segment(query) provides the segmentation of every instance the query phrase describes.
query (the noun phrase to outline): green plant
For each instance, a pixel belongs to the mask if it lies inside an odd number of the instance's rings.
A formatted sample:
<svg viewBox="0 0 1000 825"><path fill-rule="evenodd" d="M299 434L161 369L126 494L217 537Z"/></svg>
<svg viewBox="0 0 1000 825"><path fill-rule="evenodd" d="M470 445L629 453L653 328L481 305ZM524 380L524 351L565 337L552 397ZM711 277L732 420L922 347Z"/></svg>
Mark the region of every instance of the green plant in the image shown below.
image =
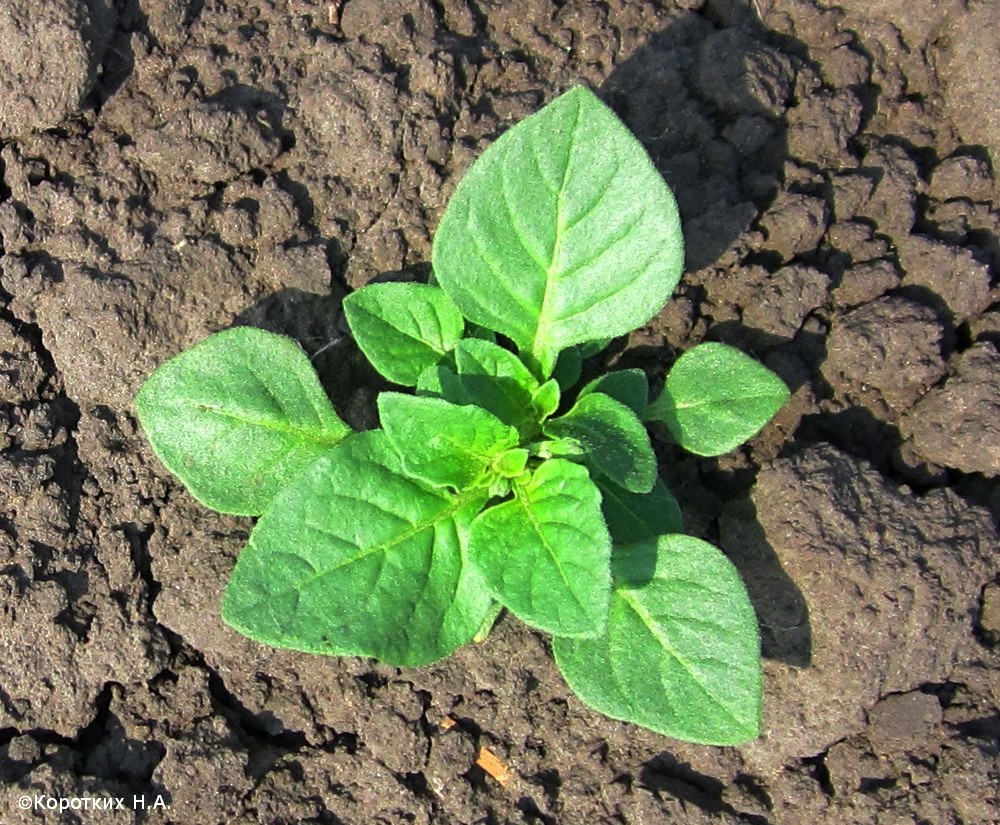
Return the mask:
<svg viewBox="0 0 1000 825"><path fill-rule="evenodd" d="M737 571L719 550L682 532L680 508L662 481L644 420L660 421L680 444L701 455L721 454L755 434L787 399L788 390L775 375L739 351L715 342L696 346L680 357L651 404L646 374L636 369L610 372L578 389L582 360L656 315L680 278L684 247L674 198L634 137L591 92L576 87L501 136L470 169L447 206L433 244L435 285L381 282L349 294L343 306L357 344L384 377L412 391L382 393L377 401L381 428L354 434L336 415L304 353L289 339L249 327L221 332L157 368L136 397L138 416L157 454L203 504L226 513L260 516L223 597L223 617L233 628L263 643L310 652L373 657L403 667L432 662L488 632L502 606L552 637L555 658L572 690L598 711L680 738L728 745L758 735L761 694L759 639L754 613Z"/></svg>

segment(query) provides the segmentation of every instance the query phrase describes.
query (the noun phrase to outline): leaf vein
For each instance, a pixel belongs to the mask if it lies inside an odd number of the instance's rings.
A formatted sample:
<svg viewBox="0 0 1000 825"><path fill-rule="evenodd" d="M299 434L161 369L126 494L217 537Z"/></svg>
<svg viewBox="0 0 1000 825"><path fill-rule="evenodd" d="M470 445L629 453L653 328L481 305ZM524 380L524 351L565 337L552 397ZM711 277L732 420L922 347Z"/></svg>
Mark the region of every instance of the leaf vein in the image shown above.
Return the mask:
<svg viewBox="0 0 1000 825"><path fill-rule="evenodd" d="M504 274L491 257L486 254L489 245L484 245L476 232L467 224L470 231L468 236L472 241L480 258L486 265L495 277L495 283L513 299L514 303L530 316L534 315L535 309L524 296L516 293L506 279Z"/></svg>
<svg viewBox="0 0 1000 825"><path fill-rule="evenodd" d="M597 208L610 189L618 173L619 168L619 164L616 159L611 173L606 180L602 183L596 196L591 199L573 218L563 225L562 229L564 233L569 231L579 224L583 219Z"/></svg>
<svg viewBox="0 0 1000 825"><path fill-rule="evenodd" d="M568 267L556 273L560 279L564 279L589 266L612 250L617 245L626 240L635 229L645 218L646 212L644 208L639 210L635 217L606 244L596 252L580 260L575 261ZM634 269L643 269L648 260L655 256L655 252L641 264ZM613 292L621 291L617 289Z"/></svg>
<svg viewBox="0 0 1000 825"><path fill-rule="evenodd" d="M745 721L738 718L730 709L727 703L716 694L699 675L696 669L691 666L691 662L706 661L697 656L686 656L681 654L671 643L669 639L657 625L655 619L643 605L627 590L623 589L618 592L623 599L648 629L650 633L662 647L678 664L698 687L723 710L725 714L739 726L745 725Z"/></svg>
<svg viewBox="0 0 1000 825"><path fill-rule="evenodd" d="M411 524L411 528L403 531L378 544L363 548L353 545L359 552L341 559L327 567L318 569L316 573L294 585L295 590L302 590L313 585L316 581L326 576L376 553L384 553L396 546L407 541L424 530L453 516L472 499L480 494L478 490L471 490L454 499L450 506L428 518ZM391 512L365 499L338 494L339 497L371 505L401 521L409 523L405 518ZM331 536L339 541L346 541L343 537L316 523L307 521L306 526L322 534Z"/></svg>
<svg viewBox="0 0 1000 825"><path fill-rule="evenodd" d="M563 322L592 310L597 305L611 297L627 289L629 285L623 286L619 285L598 293L592 293L587 296L591 299L587 304L560 315L558 320ZM659 254L657 250L652 250L649 255L632 268L636 271L641 271L645 269L651 260ZM590 260L587 265L601 256L597 255Z"/></svg>
<svg viewBox="0 0 1000 825"><path fill-rule="evenodd" d="M242 414L205 402L194 402L191 406L200 411L222 418L238 422L250 426L273 430L297 436L304 440L333 445L339 443L342 439L339 433L335 434L321 427L315 428L285 424L276 420Z"/></svg>
<svg viewBox="0 0 1000 825"><path fill-rule="evenodd" d="M550 303L553 293L553 285L557 279L555 270L560 257L564 231L563 224L564 202L572 161L574 138L580 124L581 106L577 102L573 123L569 131L570 136L562 178L556 198L556 230L550 262L545 268L545 284L541 304L535 326L535 334L532 341L531 352L539 361L551 321L549 317L551 313Z"/></svg>
<svg viewBox="0 0 1000 825"><path fill-rule="evenodd" d="M586 607L572 587L561 562L556 552L543 533L542 525L534 512L522 498L516 498L523 509L529 522L541 541L543 546L554 563L567 592L583 614L587 614ZM532 587L529 598L533 606L533 596L536 588ZM546 524L564 524L560 522L547 521Z"/></svg>

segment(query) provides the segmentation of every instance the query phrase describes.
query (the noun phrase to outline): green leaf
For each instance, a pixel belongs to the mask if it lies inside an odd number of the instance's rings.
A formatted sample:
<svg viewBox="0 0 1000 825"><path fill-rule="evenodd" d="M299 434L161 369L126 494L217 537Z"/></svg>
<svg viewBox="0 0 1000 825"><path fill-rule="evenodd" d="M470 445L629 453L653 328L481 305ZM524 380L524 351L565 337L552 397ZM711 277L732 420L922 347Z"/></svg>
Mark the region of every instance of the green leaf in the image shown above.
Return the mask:
<svg viewBox="0 0 1000 825"><path fill-rule="evenodd" d="M466 338L479 339L488 341L492 343L497 343L496 333L492 330L473 324L467 324L465 335Z"/></svg>
<svg viewBox="0 0 1000 825"><path fill-rule="evenodd" d="M161 365L144 383L136 399L137 416L159 460L184 483L197 500L216 511L240 515L257 515L265 511L275 495L314 461L345 438L352 430L337 417L305 353L292 339L254 328L236 327L214 335Z"/></svg>
<svg viewBox="0 0 1000 825"><path fill-rule="evenodd" d="M557 409L561 400L560 385L555 379L550 379L541 385L533 395L532 400L532 405L538 421L546 419L552 415Z"/></svg>
<svg viewBox="0 0 1000 825"><path fill-rule="evenodd" d="M438 395L455 404L480 406L504 422L521 430L535 425L537 421L533 405L534 396L539 389L539 383L517 356L496 344L478 339L463 339L454 350L456 372L444 366L421 375L420 392Z"/></svg>
<svg viewBox="0 0 1000 825"><path fill-rule="evenodd" d="M443 364L438 364L426 368L419 374L416 385L416 392L418 396L444 398L444 382L449 380L453 382L457 381L454 370ZM450 373L450 380L445 374Z"/></svg>
<svg viewBox="0 0 1000 825"><path fill-rule="evenodd" d="M535 454L544 459L551 457L566 457L574 460L583 458L586 454L586 449L580 441L574 438L560 438L556 439L536 441L532 446Z"/></svg>
<svg viewBox="0 0 1000 825"><path fill-rule="evenodd" d="M710 342L695 346L680 357L669 372L662 394L648 408L645 418L663 422L680 445L697 455L714 456L729 452L758 433L789 398L789 390L778 376L755 360L736 349L720 343Z"/></svg>
<svg viewBox="0 0 1000 825"><path fill-rule="evenodd" d="M599 477L595 481L602 494L602 510L613 542L617 545L632 544L669 533L679 533L683 531L683 520L679 505L662 480L657 479L652 489L646 493L635 493L611 482L607 478Z"/></svg>
<svg viewBox="0 0 1000 825"><path fill-rule="evenodd" d="M526 485L515 485L515 498L484 510L472 523L469 541L469 555L498 600L528 624L548 632L568 636L592 635L601 631L605 620L610 587L609 559L611 542L600 511L600 495L583 466L553 458L540 464Z"/></svg>
<svg viewBox="0 0 1000 825"><path fill-rule="evenodd" d="M720 551L697 538L673 534L654 541L614 549L613 563L615 582L604 635L593 639L553 639L553 650L558 665L571 688L588 705L606 715L641 725L668 736L695 742L722 745L745 743L759 736L762 682L758 631L754 612L737 570Z"/></svg>
<svg viewBox="0 0 1000 825"><path fill-rule="evenodd" d="M585 360L603 351L611 342L613 338L599 338L601 339L592 340L585 342L578 347L581 358Z"/></svg>
<svg viewBox="0 0 1000 825"><path fill-rule="evenodd" d="M514 448L503 453L495 458L493 464L493 468L496 473L503 478L508 479L516 478L523 474L526 470L529 457L529 451L524 448Z"/></svg>
<svg viewBox="0 0 1000 825"><path fill-rule="evenodd" d="M399 455L408 474L434 486L452 486L461 491L479 481L496 457L518 443L518 432L485 410L474 406L459 406L440 399L384 392L378 398L380 419L387 436Z"/></svg>
<svg viewBox="0 0 1000 825"><path fill-rule="evenodd" d="M437 660L472 639L490 611L492 601L480 578L466 561L463 546L469 523L485 502L485 491L471 491L458 495L430 487L408 476L383 431L369 431L355 436L316 462L281 496L257 524L239 558L223 602L223 618L233 629L266 644L319 654L373 656L393 665L415 666Z"/></svg>
<svg viewBox="0 0 1000 825"><path fill-rule="evenodd" d="M605 474L614 482L634 492L648 492L653 486L656 476L656 458L646 429L637 416L625 405L602 393L594 392L580 398L574 407L562 417L548 421L543 427L544 434L555 439L574 439L584 446L587 458L598 471Z"/></svg>
<svg viewBox="0 0 1000 825"><path fill-rule="evenodd" d="M504 608L499 602L493 602L491 609L484 620L480 628L474 636L472 641L478 644L483 642L487 639L495 624L500 614Z"/></svg>
<svg viewBox="0 0 1000 825"><path fill-rule="evenodd" d="M628 407L640 418L645 415L648 403L649 386L646 374L640 369L632 369L614 371L601 376L588 384L579 392L579 398L594 392L599 392L609 396Z"/></svg>
<svg viewBox="0 0 1000 825"><path fill-rule="evenodd" d="M583 360L581 356L579 347L571 347L560 351L553 372L553 377L563 391L574 387L581 377Z"/></svg>
<svg viewBox="0 0 1000 825"><path fill-rule="evenodd" d="M467 319L507 335L540 366L541 377L549 377L559 351L574 344L629 332L654 316L669 297L680 277L684 256L680 222L674 198L640 144L609 108L587 89L578 86L504 133L470 168L452 196L435 235L432 256L436 277Z"/></svg>
<svg viewBox="0 0 1000 825"><path fill-rule="evenodd" d="M368 285L347 296L343 303L345 315L358 346L377 370L389 380L402 385L413 386L424 369L437 363L462 337L464 320L452 301L442 289L424 284L391 282Z"/></svg>

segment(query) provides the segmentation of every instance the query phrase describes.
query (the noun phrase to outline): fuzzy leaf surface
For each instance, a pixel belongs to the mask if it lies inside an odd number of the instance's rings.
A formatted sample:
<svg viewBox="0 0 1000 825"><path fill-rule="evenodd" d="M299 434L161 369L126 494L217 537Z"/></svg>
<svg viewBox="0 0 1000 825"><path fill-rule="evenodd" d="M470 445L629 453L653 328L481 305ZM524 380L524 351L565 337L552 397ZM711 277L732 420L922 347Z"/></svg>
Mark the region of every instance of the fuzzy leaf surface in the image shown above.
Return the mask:
<svg viewBox="0 0 1000 825"><path fill-rule="evenodd" d="M626 406L641 418L645 414L648 404L649 385L646 374L640 369L636 368L609 372L588 383L579 393L579 398L594 392L599 392L609 396Z"/></svg>
<svg viewBox="0 0 1000 825"><path fill-rule="evenodd" d="M343 304L347 320L358 346L377 370L392 382L407 386L414 386L420 373L426 368L435 364L462 339L464 320L452 301L441 288L422 284L390 282L365 286L346 297Z"/></svg>
<svg viewBox="0 0 1000 825"><path fill-rule="evenodd" d="M754 612L738 572L718 549L694 537L670 534L653 541L614 549L613 563L615 581L605 633L596 639L553 639L553 649L558 666L574 692L589 706L611 717L635 723L665 735L696 742L723 745L746 743L759 735L762 681L758 631Z"/></svg>
<svg viewBox="0 0 1000 825"><path fill-rule="evenodd" d="M478 158L459 184L446 209L434 239L432 258L436 277L467 319L507 335L539 365L542 377L550 376L558 352L573 344L626 333L650 319L666 302L680 277L684 257L680 221L674 198L638 141L608 107L586 88L578 87L563 94L540 111L508 130Z"/></svg>
<svg viewBox="0 0 1000 825"><path fill-rule="evenodd" d="M483 511L472 523L469 542L469 555L498 600L528 624L548 632L567 636L592 635L601 631L605 620L610 588L610 539L600 511L600 494L584 467L564 460L551 459L540 464L526 485L516 485L514 498Z"/></svg>
<svg viewBox="0 0 1000 825"><path fill-rule="evenodd" d="M580 348L575 346L562 350L559 354L552 375L564 392L577 384L582 374L583 359L580 354Z"/></svg>
<svg viewBox="0 0 1000 825"><path fill-rule="evenodd" d="M560 386L557 380L551 379L542 384L534 394L532 400L532 405L536 415L539 420L543 420L549 418L558 408L561 398Z"/></svg>
<svg viewBox="0 0 1000 825"><path fill-rule="evenodd" d="M444 364L437 364L423 369L418 377L416 385L416 394L423 397L445 398L445 392L444 385L445 381L457 381L456 375L453 369ZM450 372L450 377L445 374Z"/></svg>
<svg viewBox="0 0 1000 825"><path fill-rule="evenodd" d="M521 429L535 423L534 398L540 384L517 356L495 343L476 339L464 339L456 346L453 354L455 365L454 371L445 365L421 372L418 382L418 390L424 394L437 395L455 404L478 406L488 411L505 423Z"/></svg>
<svg viewBox="0 0 1000 825"><path fill-rule="evenodd" d="M656 458L646 429L635 413L623 404L600 392L594 392L580 398L571 410L561 417L548 421L543 427L544 434L555 439L573 439L584 447L586 457L596 469L618 484L634 492L648 492L653 486L656 476Z"/></svg>
<svg viewBox="0 0 1000 825"><path fill-rule="evenodd" d="M496 473L503 478L510 479L515 478L521 475L525 472L529 456L529 451L524 448L515 448L505 452L497 457L493 464L493 467Z"/></svg>
<svg viewBox="0 0 1000 825"><path fill-rule="evenodd" d="M368 431L351 438L312 465L259 521L239 558L223 602L223 619L234 629L264 644L316 653L373 657L398 666L415 666L440 659L473 637L489 612L493 600L465 558L463 535L486 499L485 491L470 491L457 495L422 484L405 473L399 458L382 431Z"/></svg>
<svg viewBox="0 0 1000 825"><path fill-rule="evenodd" d="M657 478L652 489L645 493L637 493L627 490L602 476L594 480L602 494L602 510L614 545L628 545L670 533L682 533L683 521L680 508L675 498L661 479Z"/></svg>
<svg viewBox="0 0 1000 825"><path fill-rule="evenodd" d="M320 456L334 447L352 431L335 413L305 353L293 339L247 326L221 331L160 365L144 383L136 399L137 416L159 460L185 484L195 498L212 509L238 515L258 515L264 512L276 494Z"/></svg>
<svg viewBox="0 0 1000 825"><path fill-rule="evenodd" d="M441 399L384 392L378 398L380 420L389 440L400 456L408 474L434 486L451 486L461 491L478 481L497 456L518 444L517 431L480 407L456 405Z"/></svg>
<svg viewBox="0 0 1000 825"><path fill-rule="evenodd" d="M697 455L714 456L729 452L758 433L789 399L789 390L780 378L757 361L736 349L720 343L711 342L698 345L684 353L671 368L662 393L648 408L645 418L663 422L680 445Z"/></svg>

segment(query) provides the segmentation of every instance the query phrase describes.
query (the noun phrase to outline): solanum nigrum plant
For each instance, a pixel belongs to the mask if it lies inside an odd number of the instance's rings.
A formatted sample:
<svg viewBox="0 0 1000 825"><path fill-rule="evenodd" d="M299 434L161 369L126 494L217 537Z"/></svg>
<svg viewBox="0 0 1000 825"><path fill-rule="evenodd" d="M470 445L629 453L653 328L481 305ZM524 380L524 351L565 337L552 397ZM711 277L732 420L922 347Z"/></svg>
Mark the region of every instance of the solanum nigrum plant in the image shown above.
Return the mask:
<svg viewBox="0 0 1000 825"><path fill-rule="evenodd" d="M611 371L579 387L582 360L655 316L678 283L684 256L676 201L634 136L590 91L576 87L502 135L471 167L446 207L433 243L433 284L384 282L359 289L344 300L346 318L360 349L397 389L378 396L379 429L355 433L337 416L304 352L290 339L250 327L222 331L157 368L136 397L137 414L156 453L202 503L224 513L259 516L222 601L224 621L262 643L314 653L373 657L396 666L426 665L487 634L502 607L552 637L553 654L567 682L584 702L605 714L678 738L718 744L741 743L758 735L762 682L757 624L745 589L734 566L713 545L683 534L679 507L659 475L645 421L660 421L681 446L703 456L725 453L755 434L785 402L789 391L775 375L741 352L716 342L694 346L675 362L655 399L641 369Z"/></svg>

